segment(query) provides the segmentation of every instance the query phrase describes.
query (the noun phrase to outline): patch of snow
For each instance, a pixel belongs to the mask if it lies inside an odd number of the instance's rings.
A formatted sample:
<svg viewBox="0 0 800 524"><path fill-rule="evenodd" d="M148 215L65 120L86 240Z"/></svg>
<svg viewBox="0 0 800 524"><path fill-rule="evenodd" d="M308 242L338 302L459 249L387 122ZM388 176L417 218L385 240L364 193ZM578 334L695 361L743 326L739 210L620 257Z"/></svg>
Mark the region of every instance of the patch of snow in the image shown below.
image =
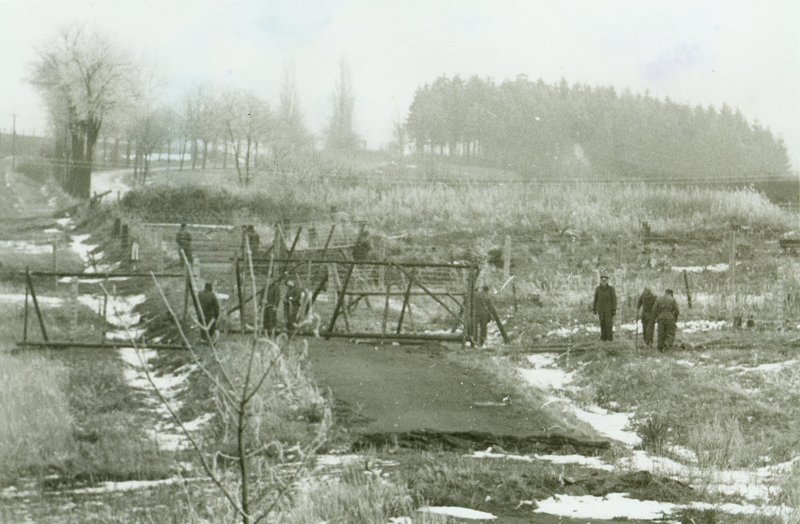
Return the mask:
<svg viewBox="0 0 800 524"><path fill-rule="evenodd" d="M741 373L750 373L754 372L767 373L775 373L780 371L785 368L792 367L800 363L800 360L794 359L789 361L761 364L754 367L749 367L740 365L732 366L728 366L727 369L733 371L738 371Z"/></svg>
<svg viewBox="0 0 800 524"><path fill-rule="evenodd" d="M671 269L674 272L678 272L680 273L684 271L688 273L715 272L723 272L729 270L729 264L725 263L718 263L710 265L702 266L672 266Z"/></svg>
<svg viewBox="0 0 800 524"><path fill-rule="evenodd" d="M0 240L0 250L8 253L36 255L51 254L53 249L52 244L39 244L25 241L7 240Z"/></svg>
<svg viewBox="0 0 800 524"><path fill-rule="evenodd" d="M615 467L612 465L604 462L596 457L588 457L580 455L543 455L535 454L531 456L527 455L521 455L493 452L491 447L486 450L473 452L469 457L481 459L485 458L492 459L499 459L529 462L536 460L544 461L556 464L572 464L584 466L593 469L608 471L614 471Z"/></svg>
<svg viewBox="0 0 800 524"><path fill-rule="evenodd" d="M65 217L56 220L56 223L62 227L62 229L67 230L72 229L74 226L74 222L73 218L69 217ZM88 239L88 234L87 237Z"/></svg>
<svg viewBox="0 0 800 524"><path fill-rule="evenodd" d="M64 304L64 300L58 297L37 296L37 300L40 306L44 305L49 306L61 306ZM15 302L24 303L25 299L25 294L0 294L0 303L10 303ZM32 307L33 301L29 296L29 302Z"/></svg>
<svg viewBox="0 0 800 524"><path fill-rule="evenodd" d="M145 295L133 295L129 296L108 296L106 307L107 320L110 324L120 327L133 326L139 323L141 316L133 311L136 306L144 302L146 299ZM78 296L78 302L88 307L93 311L102 314L103 308L103 304L107 297L104 294L86 294Z"/></svg>
<svg viewBox="0 0 800 524"><path fill-rule="evenodd" d="M175 477L171 478L158 480L110 482L105 482L97 486L76 489L70 491L70 493L79 494L97 494L113 492L141 490L184 482L183 477Z"/></svg>
<svg viewBox="0 0 800 524"><path fill-rule="evenodd" d="M418 509L419 512L443 515L469 520L495 520L497 517L493 514L467 508L448 506L426 506Z"/></svg>
<svg viewBox="0 0 800 524"><path fill-rule="evenodd" d="M671 513L675 509L676 505L672 503L629 499L627 493L610 493L603 497L591 496L556 495L545 500L537 501L538 507L533 512L579 519L629 519L654 520L663 518Z"/></svg>
<svg viewBox="0 0 800 524"><path fill-rule="evenodd" d="M668 458L651 456L642 450L635 450L631 457L627 457L620 460L620 465L627 467L634 471L643 470L656 474L678 479L699 487L704 487L710 491L730 495L738 495L750 500L767 500L772 496L780 492L780 488L776 485L780 482L780 475L786 472L793 463L800 461L800 457L786 463L758 468L751 470L716 470L690 465L681 464Z"/></svg>
<svg viewBox="0 0 800 524"><path fill-rule="evenodd" d="M108 340L124 340L122 341L136 340L140 339L145 333L147 331L143 328L132 328L125 330L125 329L106 332L105 337Z"/></svg>
<svg viewBox="0 0 800 524"><path fill-rule="evenodd" d="M43 233L48 234L62 234L63 232L62 230L55 228L48 228L43 230Z"/></svg>
<svg viewBox="0 0 800 524"><path fill-rule="evenodd" d="M713 510L732 515L768 516L777 517L786 522L792 522L792 518L798 516L798 510L787 506L770 506L743 505L731 503L713 504L701 502L694 502L686 504L630 499L627 493L610 493L603 497L591 496L557 495L537 502L538 507L533 512L578 519L620 519L661 520L666 518L676 511L686 509Z"/></svg>
<svg viewBox="0 0 800 524"><path fill-rule="evenodd" d="M641 439L635 432L626 430L634 413L614 412L610 412L598 406L591 406L584 409L573 406L573 412L577 418L587 423L600 434L613 439L624 443L629 446L635 446L641 443Z"/></svg>
<svg viewBox="0 0 800 524"><path fill-rule="evenodd" d="M556 356L549 354L535 354L526 356L529 363L533 365L533 368L518 368L518 372L527 384L543 390L551 390L555 391L562 390L573 380L575 374L565 372L556 366Z"/></svg>
<svg viewBox="0 0 800 524"><path fill-rule="evenodd" d="M681 321L677 322L677 329L683 333L689 333L702 332L722 329L728 325L728 321L696 320L692 320L690 321Z"/></svg>
<svg viewBox="0 0 800 524"><path fill-rule="evenodd" d="M74 235L71 237L70 248L76 254L85 262L89 262L89 253L97 247L97 245L91 244L85 244L85 241L91 236L88 234L82 234L80 235Z"/></svg>

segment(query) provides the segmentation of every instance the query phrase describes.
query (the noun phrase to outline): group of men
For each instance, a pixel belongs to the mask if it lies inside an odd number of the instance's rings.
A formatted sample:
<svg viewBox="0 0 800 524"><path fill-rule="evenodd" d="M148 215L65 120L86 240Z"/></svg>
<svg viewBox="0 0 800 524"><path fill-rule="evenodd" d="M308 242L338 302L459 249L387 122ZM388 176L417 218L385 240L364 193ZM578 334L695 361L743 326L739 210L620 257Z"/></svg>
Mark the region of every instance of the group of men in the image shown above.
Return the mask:
<svg viewBox="0 0 800 524"><path fill-rule="evenodd" d="M641 309L641 321L644 343L650 348L653 343L654 334L657 325L657 350L662 352L671 349L675 339L677 321L679 316L679 308L674 296L673 290L667 288L662 296L656 297L649 287L645 287L637 302L637 317ZM613 324L617 306L617 300L614 287L609 284L607 274L601 273L600 282L595 291L592 309L594 314L598 315L602 341L613 341Z"/></svg>
<svg viewBox="0 0 800 524"><path fill-rule="evenodd" d="M278 309L281 302L283 302L284 316L286 331L290 335L295 333L298 327L298 323L309 307L309 298L307 292L300 289L292 279L286 280L286 293L281 297L280 281L276 279L267 286L265 305L263 312L263 327L269 336L275 336L278 328ZM202 338L206 340L205 330L211 339L215 338L218 328L220 309L218 298L214 292L212 283L206 282L203 291L198 293L199 308L202 313L205 328L203 329Z"/></svg>

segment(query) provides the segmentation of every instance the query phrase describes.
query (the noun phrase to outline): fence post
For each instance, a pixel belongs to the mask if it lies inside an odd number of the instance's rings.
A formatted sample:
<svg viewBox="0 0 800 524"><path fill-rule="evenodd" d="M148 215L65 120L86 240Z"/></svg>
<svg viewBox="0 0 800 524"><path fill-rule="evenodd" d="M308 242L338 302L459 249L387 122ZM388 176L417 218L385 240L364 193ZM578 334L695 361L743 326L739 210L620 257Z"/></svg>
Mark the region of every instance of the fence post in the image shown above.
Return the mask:
<svg viewBox="0 0 800 524"><path fill-rule="evenodd" d="M510 235L506 235L505 239L505 243L503 251L503 269L504 281L507 281L510 276L511 249L511 240Z"/></svg>
<svg viewBox="0 0 800 524"><path fill-rule="evenodd" d="M78 277L73 277L72 280L71 285L70 315L70 341L74 341L77 333L78 325L78 304L79 282Z"/></svg>
<svg viewBox="0 0 800 524"><path fill-rule="evenodd" d="M23 335L23 343L27 343L28 320L29 316L29 287L26 281L25 294L24 314ZM26 267L26 273L29 271Z"/></svg>
<svg viewBox="0 0 800 524"><path fill-rule="evenodd" d="M58 273L58 261L57 246L57 242L53 240L52 247L52 269L54 273ZM56 291L58 288L58 281L59 279L57 274L54 278L54 284Z"/></svg>

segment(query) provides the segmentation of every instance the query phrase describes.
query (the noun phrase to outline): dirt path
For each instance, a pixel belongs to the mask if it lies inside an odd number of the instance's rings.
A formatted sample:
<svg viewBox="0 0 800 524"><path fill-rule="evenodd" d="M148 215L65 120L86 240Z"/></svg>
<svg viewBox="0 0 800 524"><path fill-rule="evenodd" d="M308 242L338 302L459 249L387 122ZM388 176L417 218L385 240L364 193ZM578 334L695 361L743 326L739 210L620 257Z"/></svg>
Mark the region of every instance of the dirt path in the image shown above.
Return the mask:
<svg viewBox="0 0 800 524"><path fill-rule="evenodd" d="M474 370L446 358L441 349L434 346L413 347L409 346L378 346L309 339L309 357L313 373L323 388L330 388L338 404L343 404L352 416L349 425L359 433L411 432L421 430L444 432L482 432L520 437L545 433L547 421L539 419L538 415L512 403L505 406L502 399L509 393L500 390L490 373Z"/></svg>

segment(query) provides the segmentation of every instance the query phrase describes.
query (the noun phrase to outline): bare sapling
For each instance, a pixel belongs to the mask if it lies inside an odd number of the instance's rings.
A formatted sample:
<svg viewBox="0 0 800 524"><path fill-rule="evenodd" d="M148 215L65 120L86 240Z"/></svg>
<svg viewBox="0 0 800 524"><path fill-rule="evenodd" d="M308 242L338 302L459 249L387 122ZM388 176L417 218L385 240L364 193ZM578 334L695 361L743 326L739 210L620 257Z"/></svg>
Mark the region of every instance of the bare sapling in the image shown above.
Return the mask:
<svg viewBox="0 0 800 524"><path fill-rule="evenodd" d="M147 346L138 344L130 326L124 326L150 386L188 442L206 475L213 483L243 524L263 522L284 503L297 480L308 472L309 463L327 440L332 420L331 412L316 390L300 377L300 366L293 366L288 352L291 341L284 337L274 339L259 336L258 300L253 300L255 311L253 337L246 339L242 338L227 346L224 356L209 333L213 319L206 320L200 307L194 275L189 271L190 286L198 317L196 321L207 341L208 351L201 354L188 338L186 331L168 300L162 287L151 271L152 278L184 345L189 352L195 365L212 384L216 400L216 415L232 445L228 446L224 437L217 449L208 449L191 432L153 379L141 350ZM285 411L308 400L321 411L315 431L301 442L290 446L269 433L268 418L275 412ZM257 290L250 249L247 244L248 266L254 297ZM287 455L292 455L293 461L286 467ZM188 260L183 256L184 266L190 267ZM300 354L305 354L308 347L304 347Z"/></svg>

